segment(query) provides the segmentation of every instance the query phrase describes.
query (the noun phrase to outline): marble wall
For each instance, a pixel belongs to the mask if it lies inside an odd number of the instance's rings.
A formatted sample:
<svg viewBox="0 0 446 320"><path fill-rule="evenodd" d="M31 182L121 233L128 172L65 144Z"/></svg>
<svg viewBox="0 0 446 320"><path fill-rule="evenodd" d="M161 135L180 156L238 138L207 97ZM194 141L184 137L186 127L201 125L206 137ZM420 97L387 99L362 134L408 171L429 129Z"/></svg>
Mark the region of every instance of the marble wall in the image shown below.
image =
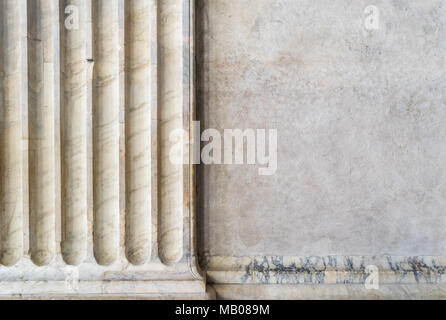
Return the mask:
<svg viewBox="0 0 446 320"><path fill-rule="evenodd" d="M442 1L374 1L380 13L379 29L366 30L364 9L371 3L367 1L345 1L245 0L199 0L198 37L199 114L203 129L250 128L278 129L278 169L274 176L259 176L254 165L203 165L202 191L203 243L204 251L211 255L385 255L443 255L446 248L444 209L446 205L446 129L445 122L446 80L445 63L446 41L445 8Z"/></svg>
<svg viewBox="0 0 446 320"><path fill-rule="evenodd" d="M203 264L208 270L208 279L221 297L255 297L259 289L251 284L269 284L265 297L312 297L346 297L346 291L357 297L402 297L403 283L441 283L446 249L446 161L446 68L446 9L443 1L253 0L197 0L197 53L198 113L202 129L277 129L277 172L270 176L258 175L258 165L200 165L200 251ZM368 264L379 268L382 283L400 284L389 291L358 291L340 286L337 290L322 291L323 284L344 284L365 283ZM273 287L279 284L299 284L309 287Z"/></svg>

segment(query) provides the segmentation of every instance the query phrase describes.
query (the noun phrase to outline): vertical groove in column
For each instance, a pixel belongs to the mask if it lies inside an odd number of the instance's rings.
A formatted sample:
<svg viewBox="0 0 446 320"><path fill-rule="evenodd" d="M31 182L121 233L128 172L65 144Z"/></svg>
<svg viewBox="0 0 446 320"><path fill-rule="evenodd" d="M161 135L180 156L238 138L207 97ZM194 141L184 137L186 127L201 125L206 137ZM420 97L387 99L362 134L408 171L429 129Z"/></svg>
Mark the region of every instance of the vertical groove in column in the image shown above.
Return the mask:
<svg viewBox="0 0 446 320"><path fill-rule="evenodd" d="M0 263L9 266L15 264L20 258L23 252L23 188L22 119L22 73L22 36L21 27L25 20L23 12L25 8L23 2L18 0L1 0L0 5L0 164L1 180L0 195L1 199L0 224Z"/></svg>
<svg viewBox="0 0 446 320"><path fill-rule="evenodd" d="M93 82L93 182L94 220L94 254L98 264L107 265L112 263L117 259L119 243L119 78L119 43L118 0L94 0L92 4L93 35L93 57L94 61Z"/></svg>
<svg viewBox="0 0 446 320"><path fill-rule="evenodd" d="M87 250L87 88L86 41L85 0L60 0L61 64L61 147L62 159L61 163L62 169L62 255L67 264L76 265L82 263L86 256Z"/></svg>
<svg viewBox="0 0 446 320"><path fill-rule="evenodd" d="M54 27L57 20L55 2L47 0L28 0L28 70L29 154L29 184L30 206L30 248L32 261L38 265L47 265L52 259L55 252L55 194L54 115L54 80Z"/></svg>
<svg viewBox="0 0 446 320"><path fill-rule="evenodd" d="M159 168L159 229L159 257L164 264L171 264L177 262L182 258L183 250L183 175L182 164L170 162L169 153L177 142L170 142L170 135L174 130L183 129L183 121L182 117L183 109L183 93L182 76L183 72L182 53L183 44L182 25L182 1L174 0L158 1L158 94L160 127L159 136L160 161Z"/></svg>
<svg viewBox="0 0 446 320"><path fill-rule="evenodd" d="M126 131L126 257L132 264L142 264L149 258L151 250L151 140L150 127L151 115L149 103L150 81L150 27L149 0L126 0L125 5L125 33L126 65L126 92L125 96L126 102L126 121L125 125Z"/></svg>

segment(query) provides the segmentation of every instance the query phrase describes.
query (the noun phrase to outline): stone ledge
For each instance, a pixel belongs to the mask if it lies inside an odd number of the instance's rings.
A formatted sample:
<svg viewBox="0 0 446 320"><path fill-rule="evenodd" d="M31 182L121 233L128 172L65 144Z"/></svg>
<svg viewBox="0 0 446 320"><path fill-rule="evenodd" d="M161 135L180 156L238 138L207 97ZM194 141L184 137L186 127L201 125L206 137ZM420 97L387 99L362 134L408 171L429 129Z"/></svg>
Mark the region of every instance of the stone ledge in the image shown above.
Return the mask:
<svg viewBox="0 0 446 320"><path fill-rule="evenodd" d="M329 256L321 257L313 256L309 257L275 256L237 257L209 256L204 259L203 268L207 270L208 283L217 284L279 284L283 285L302 284L317 284L321 285L336 284L363 284L368 276L367 266L375 266L379 273L379 284L445 284L446 261L445 257L424 256L418 257L390 256Z"/></svg>
<svg viewBox="0 0 446 320"><path fill-rule="evenodd" d="M363 299L367 300L392 299L396 300L403 299L446 299L446 285L421 284L399 285L381 285L378 290L368 290L362 285L339 284L331 285L275 285L271 284L263 285L241 284L211 284L212 288L216 291L216 298L219 300L245 300L249 299L264 300L341 300L356 300Z"/></svg>

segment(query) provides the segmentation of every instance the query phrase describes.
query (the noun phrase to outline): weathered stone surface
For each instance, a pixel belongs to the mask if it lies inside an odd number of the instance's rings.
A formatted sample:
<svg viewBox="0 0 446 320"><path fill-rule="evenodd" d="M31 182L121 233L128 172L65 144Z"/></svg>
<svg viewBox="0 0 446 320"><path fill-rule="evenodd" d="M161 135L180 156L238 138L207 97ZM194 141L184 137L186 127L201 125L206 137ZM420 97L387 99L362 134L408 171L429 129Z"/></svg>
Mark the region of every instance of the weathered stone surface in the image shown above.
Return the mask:
<svg viewBox="0 0 446 320"><path fill-rule="evenodd" d="M94 62L93 75L93 166L94 236L94 251L96 259L101 265L108 265L117 259L119 242L119 48L119 16L117 0L94 0L92 4L93 38L93 58Z"/></svg>
<svg viewBox="0 0 446 320"><path fill-rule="evenodd" d="M183 236L182 227L182 218L183 196L182 192L183 182L183 172L181 163L172 163L170 156L171 150L175 143L171 139L171 135L174 131L183 127L183 52L182 48L183 36L181 17L183 13L181 1L173 0L158 1L158 27L159 72L158 76L159 80L158 84L160 128L160 154L161 160L159 173L160 179L160 214L159 219L160 229L159 240L160 238L159 254L162 261L168 265L180 260L183 254L182 249Z"/></svg>
<svg viewBox="0 0 446 320"><path fill-rule="evenodd" d="M148 1L132 0L125 3L126 27L126 111L126 206L126 249L127 257L132 263L139 264L144 262L151 256L151 221L149 213L151 212L151 150L150 115L150 65L151 61L150 44L150 16L150 9Z"/></svg>
<svg viewBox="0 0 446 320"><path fill-rule="evenodd" d="M444 8L440 0L375 2L381 16L372 29L365 23L370 14L367 1L225 0L0 0L0 298L137 299L181 298L186 299L358 299L445 298L446 263L443 208L446 204L445 173L445 39ZM187 149L187 135L181 140L178 135L184 129L194 142L199 133L193 125L196 97L202 129L278 129L278 168L267 176L264 164L201 166L198 204L194 165L173 163L171 156L182 141ZM196 150L184 149L185 160L191 159ZM193 64L197 63L198 89L196 93Z"/></svg>
<svg viewBox="0 0 446 320"><path fill-rule="evenodd" d="M8 0L0 2L0 102L1 106L0 113L0 165L1 175L0 198L0 264L11 265L17 262L21 257L24 245L23 240L23 211L24 193L23 178L24 170L23 141L22 137L24 124L22 107L26 97L23 87L24 76L23 72L24 66L24 27L26 23L25 11L26 5L25 1Z"/></svg>
<svg viewBox="0 0 446 320"><path fill-rule="evenodd" d="M71 265L79 265L85 260L87 253L87 205L87 135L87 67L86 52L87 36L86 13L87 9L86 2L81 0L66 0L61 2L59 19L60 23L60 45L61 95L60 113L61 117L61 187L62 193L61 197L62 213L62 253L65 261ZM72 23L66 25L66 7L74 19Z"/></svg>
<svg viewBox="0 0 446 320"><path fill-rule="evenodd" d="M33 13L28 16L28 89L29 137L29 181L30 247L31 255L34 262L39 265L44 265L50 263L56 253L56 232L55 228L56 222L56 187L55 144L56 140L55 129L56 60L56 56L59 51L55 42L57 31L58 15L56 3L52 1L28 1L27 11Z"/></svg>
<svg viewBox="0 0 446 320"><path fill-rule="evenodd" d="M203 277L197 267L193 239L195 218L192 200L194 196L193 167L169 164L170 130L188 129L191 118L191 34L192 4L189 0L164 2L160 6L156 0L62 0L0 1L0 128L1 132L0 159L2 178L0 206L0 298L96 298L115 297L138 298L209 298Z"/></svg>
<svg viewBox="0 0 446 320"><path fill-rule="evenodd" d="M274 176L258 176L256 166L215 165L203 166L204 175L201 181L203 250L210 255L231 256L271 255L310 256L343 255L445 255L446 162L445 89L446 11L442 1L381 1L374 3L380 11L379 30L366 30L364 9L371 3L364 1L299 1L291 0L225 1L198 1L197 31L199 112L203 129L210 128L262 128L278 130L278 169Z"/></svg>

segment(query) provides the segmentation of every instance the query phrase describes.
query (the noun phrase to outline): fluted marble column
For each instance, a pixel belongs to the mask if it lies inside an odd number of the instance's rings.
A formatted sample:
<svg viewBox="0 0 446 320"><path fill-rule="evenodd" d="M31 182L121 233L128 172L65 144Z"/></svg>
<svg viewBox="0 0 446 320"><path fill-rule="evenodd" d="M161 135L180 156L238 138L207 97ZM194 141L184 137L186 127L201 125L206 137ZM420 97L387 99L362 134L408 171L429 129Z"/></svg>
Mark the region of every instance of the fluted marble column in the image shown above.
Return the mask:
<svg viewBox="0 0 446 320"><path fill-rule="evenodd" d="M119 84L118 80L119 68L119 36L118 13L118 0L93 0L92 5L93 35L93 57L94 61L93 82L93 182L94 222L94 252L97 262L103 265L107 265L115 261L118 255L119 235Z"/></svg>
<svg viewBox="0 0 446 320"><path fill-rule="evenodd" d="M25 95L22 89L23 78L22 74L24 67L22 62L24 33L21 26L25 21L26 3L22 0L1 0L0 5L0 169L1 175L0 198L1 203L0 220L0 263L6 265L12 265L18 261L23 253L23 154L22 131L23 121L21 107Z"/></svg>
<svg viewBox="0 0 446 320"><path fill-rule="evenodd" d="M64 260L69 264L76 265L81 263L85 259L87 251L87 89L86 85L87 77L86 42L85 0L61 0L60 4L61 68L61 158L62 176L62 252Z"/></svg>
<svg viewBox="0 0 446 320"><path fill-rule="evenodd" d="M55 254L55 132L54 128L55 70L55 27L58 21L56 9L56 2L51 0L28 0L28 19L28 101L29 123L29 184L30 206L30 248L32 260L38 265L44 265L49 263Z"/></svg>
<svg viewBox="0 0 446 320"><path fill-rule="evenodd" d="M78 265L86 261L89 251L90 237L95 260L99 265L109 265L121 259L119 250L124 249L129 263L142 266L150 257L152 249L151 201L152 167L151 159L156 158L157 208L158 213L157 234L158 255L162 263L169 265L180 261L183 256L183 229L188 223L184 200L183 163L171 162L170 153L180 141L171 141L171 134L183 128L186 72L183 54L187 45L183 32L183 22L190 17L184 12L187 2L178 0L151 1L147 0L95 0L91 2L83 0L0 0L0 166L1 172L0 193L0 263L11 266L27 253L29 224L29 251L32 261L39 266L52 264L58 252L58 237L61 230L61 256L68 265ZM121 189L120 172L120 125L119 112L121 97L125 102L125 189ZM158 126L156 131L151 128L151 99L156 89L158 98L157 113ZM120 96L120 49L125 51L125 97ZM123 8L125 19L125 47L121 49L119 18ZM126 197L125 226L120 225L120 196ZM156 157L152 155L152 131L157 133ZM60 107L60 146L56 129L59 103ZM60 55L60 91L56 92L59 68L57 55ZM89 111L90 101L93 115L91 132L89 126ZM150 60L155 46L157 50L157 64ZM89 57L87 43L92 40L93 53ZM93 191L92 206L89 202L89 188ZM89 65L94 65L91 79L88 75ZM29 222L27 208L27 187L29 191ZM91 133L92 155L88 148ZM60 148L60 174L57 157ZM91 25L86 23L91 11ZM90 82L92 86L91 98L88 90ZM60 221L57 209L60 200ZM151 65L157 65L158 70L152 70ZM92 209L92 221L87 213ZM28 120L24 110L28 106ZM156 85L151 80L157 75ZM151 39L151 34L157 34L157 38ZM57 43L57 31L61 42ZM28 78L28 87L23 81ZM93 163L87 162L90 155ZM60 102L56 100L60 92Z"/></svg>
<svg viewBox="0 0 446 320"><path fill-rule="evenodd" d="M183 128L183 77L183 63L182 1L176 0L158 1L158 80L160 135L159 139L160 159L159 174L160 178L159 189L159 257L164 264L171 264L181 260L183 253L183 168L181 164L171 162L169 158L170 151L176 142L170 141L170 135L174 130Z"/></svg>
<svg viewBox="0 0 446 320"><path fill-rule="evenodd" d="M151 140L150 127L151 115L149 102L150 94L150 26L149 1L143 0L126 0L125 5L125 39L126 61L126 161L126 254L129 261L134 264L141 264L149 258L151 249Z"/></svg>

